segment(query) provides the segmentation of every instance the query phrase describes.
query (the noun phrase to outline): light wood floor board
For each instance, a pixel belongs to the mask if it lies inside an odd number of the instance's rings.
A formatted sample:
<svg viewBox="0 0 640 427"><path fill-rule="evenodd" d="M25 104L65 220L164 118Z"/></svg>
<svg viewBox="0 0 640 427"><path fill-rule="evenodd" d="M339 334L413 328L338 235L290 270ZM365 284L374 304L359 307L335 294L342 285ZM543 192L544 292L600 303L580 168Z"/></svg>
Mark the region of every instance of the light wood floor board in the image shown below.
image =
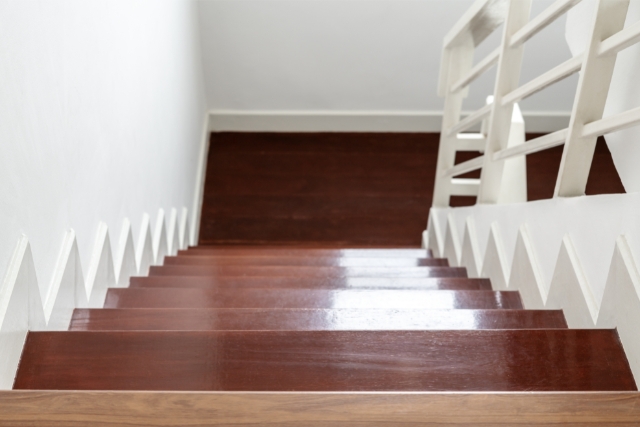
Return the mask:
<svg viewBox="0 0 640 427"><path fill-rule="evenodd" d="M636 392L580 393L322 393L253 393L231 392L218 393L168 392L75 392L9 391L0 393L0 425L5 426L181 426L314 426L429 426L512 426L637 426L640 422L640 394Z"/></svg>

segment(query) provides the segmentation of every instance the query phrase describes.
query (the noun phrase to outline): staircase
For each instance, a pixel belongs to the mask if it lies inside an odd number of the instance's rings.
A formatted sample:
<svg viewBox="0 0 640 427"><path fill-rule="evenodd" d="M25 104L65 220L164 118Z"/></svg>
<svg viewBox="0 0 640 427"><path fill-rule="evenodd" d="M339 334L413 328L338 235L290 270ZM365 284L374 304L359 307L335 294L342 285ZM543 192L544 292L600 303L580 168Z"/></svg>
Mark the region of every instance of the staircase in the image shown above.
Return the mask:
<svg viewBox="0 0 640 427"><path fill-rule="evenodd" d="M521 233L508 286L496 227L492 227L482 269L470 225L460 246L454 213L447 210L452 197L475 197L486 204L522 199L521 188L512 189L502 161L566 143L556 195L577 196L587 177L569 176L591 162L566 167L586 145L575 145L579 139L590 138L637 122L636 111L621 124L599 119L580 125L525 142L521 125L512 145L510 127L522 120L512 113L516 102L577 69L583 69L579 94L593 89L585 80L597 62L586 54L518 89L515 85L523 42L574 5L577 0L559 0L529 22L529 1L478 0L445 40L441 90L446 100L434 195L426 244L447 258L434 258L430 250L416 247L430 201L421 174L432 175L425 143L435 135L216 135L209 160L200 237L200 245L167 257L145 277L131 277L128 288L109 288L103 308L75 308L68 331L30 331L27 337L12 391L0 392L0 425L90 425L433 426L637 426L640 422L640 400L627 354L636 355L634 346L621 343L617 329L570 329L578 304L593 305L582 274L566 275L563 264L579 272L570 238L561 250L560 274L554 276L549 299L539 279L526 228ZM493 103L461 120L461 107L466 85L495 64L499 81ZM597 48L597 44L618 25L604 17L590 49L604 57L638 36L634 29ZM612 290L622 320L621 336L632 343L633 294L629 287ZM472 67L473 47L505 21L505 39L495 52ZM638 284L625 263L616 261L611 282ZM489 132L470 139L460 132L486 119ZM606 17L626 2L597 2L599 16ZM456 153L473 149L485 154L456 164ZM438 222L443 212L451 217L444 240ZM532 310L535 293L513 289L544 291L537 310ZM482 169L480 178L458 177ZM594 321L593 312L582 310L583 318ZM621 251L621 261L630 259L628 251Z"/></svg>
<svg viewBox="0 0 640 427"><path fill-rule="evenodd" d="M628 391L637 389L615 330L569 330L559 310L523 310L518 292L493 291L488 280L466 278L465 269L448 267L446 260L431 258L424 249L309 249L290 247L197 247L165 259L165 265L151 268L149 277L133 278L129 289L109 289L104 309L76 309L68 332L32 332L28 336L14 388L40 390L294 391Z"/></svg>
<svg viewBox="0 0 640 427"><path fill-rule="evenodd" d="M359 157L345 151L362 149L354 135L327 135L323 141L306 145L298 138L286 144L275 135L250 149L226 135L226 142L213 142L211 155L234 171L233 162L244 162L232 147L249 151L264 164L276 165L264 175L257 190L253 179L240 180L242 173L207 176L201 236L209 236L207 243L164 258L163 266L152 266L147 277L131 277L128 288L109 288L102 309L76 308L67 332L29 332L12 392L0 393L0 424L91 425L350 425L354 426L439 425L607 425L602 421L631 426L638 420L636 384L615 329L569 329L562 310L524 310L519 292L493 290L490 278L468 278L466 268L449 266L447 259L433 257L430 251L406 244L410 232L419 238L421 223L399 226L426 198L422 187L408 191L404 184L415 179L401 167L386 180L366 180L367 168L354 164ZM396 135L385 142L370 143L364 165L380 164L392 152L397 164L420 164L420 153L409 135ZM246 219L233 224L234 215L242 219L242 213L225 204L226 214L218 206L224 192L237 193L249 204L259 192L262 208L250 212L253 229L269 230L257 236L247 232ZM344 184L323 187L323 166L297 168L322 150L332 151L333 179ZM356 190L371 196L369 201L343 212L344 201ZM337 241L315 239L318 226L331 237L338 230L349 230ZM395 197L398 216L380 216L381 209ZM297 219L285 223L275 212L286 212ZM348 226L364 217L367 229ZM221 222L226 225L225 233L211 233ZM322 210L310 209L320 200ZM406 230L394 237L390 230Z"/></svg>

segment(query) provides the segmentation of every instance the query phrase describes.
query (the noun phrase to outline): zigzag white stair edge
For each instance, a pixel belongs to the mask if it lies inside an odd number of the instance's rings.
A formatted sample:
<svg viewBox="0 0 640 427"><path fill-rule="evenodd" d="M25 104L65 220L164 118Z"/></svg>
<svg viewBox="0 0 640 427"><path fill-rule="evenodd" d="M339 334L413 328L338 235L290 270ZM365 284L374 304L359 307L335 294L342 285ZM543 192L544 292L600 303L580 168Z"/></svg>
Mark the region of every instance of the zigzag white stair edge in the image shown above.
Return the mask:
<svg viewBox="0 0 640 427"><path fill-rule="evenodd" d="M116 254L111 249L108 227L103 223L99 224L85 277L81 264L75 232L69 229L65 234L55 267L53 278L48 294L43 298L40 292L30 246L27 236L21 236L12 255L7 272L0 288L0 389L11 390L28 330L67 330L74 308L96 308L103 307L108 287L127 287L130 277L134 275L148 275L149 265L162 265L165 255L177 253L177 249L184 249L188 246L189 226L187 209L183 207L180 220L177 219L177 210L172 210L167 233L164 211L160 210L153 237L151 231L148 214L144 214L136 252L133 241L130 222L126 217L123 221Z"/></svg>
<svg viewBox="0 0 640 427"><path fill-rule="evenodd" d="M640 243L640 232L635 215L640 207L640 194L594 196L572 199L542 201L521 204L432 209L429 220L429 227L439 227L439 230L426 230L424 245L437 254L451 254L459 248L461 255L460 264L472 271L477 270L474 260L483 259L480 268L483 276L491 279L495 290L519 290L525 307L529 309L562 308L570 328L617 328L620 337L636 381L640 382L640 336L637 332L640 321L640 274L629 241ZM454 242L452 238L463 225L465 230L462 241ZM586 244L588 233L599 234L593 239L597 244ZM597 287L598 276L603 277L604 286ZM478 252L482 240L486 242L483 253ZM606 248L613 242L613 256ZM444 234L448 237L443 240L436 237ZM583 259L590 259L587 269ZM544 250L545 259L541 260L539 256ZM576 212L583 212L583 217L575 216ZM635 232L627 234L619 233L626 230ZM550 281L545 281L545 268ZM581 247L575 242L580 237Z"/></svg>

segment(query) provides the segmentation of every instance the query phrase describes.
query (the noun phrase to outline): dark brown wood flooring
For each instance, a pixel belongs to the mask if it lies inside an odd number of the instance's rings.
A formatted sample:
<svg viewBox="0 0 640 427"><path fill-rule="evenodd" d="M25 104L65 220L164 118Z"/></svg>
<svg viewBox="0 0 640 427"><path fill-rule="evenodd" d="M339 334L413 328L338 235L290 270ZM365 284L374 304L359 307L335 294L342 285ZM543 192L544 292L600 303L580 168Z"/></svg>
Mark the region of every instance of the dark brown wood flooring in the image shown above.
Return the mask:
<svg viewBox="0 0 640 427"><path fill-rule="evenodd" d="M222 266L194 265L169 265L167 266L152 266L149 271L149 276L209 276L214 277L237 276L245 277L252 276L266 277L277 276L288 276L310 278L326 278L365 277L423 278L438 277L467 277L466 269L461 267L400 267L396 268L378 267L340 267L296 266L248 266L226 265Z"/></svg>
<svg viewBox="0 0 640 427"><path fill-rule="evenodd" d="M131 288L129 289L110 289L107 294L105 308L325 308L383 308L444 309L468 308L472 309L523 308L518 292L503 291L429 290L339 290L311 289L238 289L162 288Z"/></svg>
<svg viewBox="0 0 640 427"><path fill-rule="evenodd" d="M615 359L611 356L620 353L620 343L614 330L587 330L551 329L547 330L418 331L165 331L160 333L131 331L103 332L33 332L29 334L15 385L16 389L139 390L314 391L531 391L635 390L635 383L625 359Z"/></svg>
<svg viewBox="0 0 640 427"><path fill-rule="evenodd" d="M276 309L272 308L252 309L205 309L156 308L152 309L76 309L69 329L74 331L163 330L352 330L460 330L503 329L566 329L567 325L562 310L484 309L480 310L370 309L349 308L345 309Z"/></svg>
<svg viewBox="0 0 640 427"><path fill-rule="evenodd" d="M267 277L227 277L193 276L182 277L168 276L150 276L148 277L135 277L131 278L130 288L202 288L206 289L227 288L235 289L250 288L291 288L312 289L316 288L325 289L408 289L431 290L491 290L491 282L487 279L451 277L427 278L358 277L324 277L304 278L287 276Z"/></svg>
<svg viewBox="0 0 640 427"><path fill-rule="evenodd" d="M439 139L439 133L243 133L224 132L211 134L199 244L328 244L336 246L418 246L431 203ZM563 147L557 147L527 156L528 201L552 197ZM625 193L604 139L599 138L587 186L586 194ZM475 197L452 197L451 206L463 206L475 203ZM456 161L461 162L480 154L476 152L459 152ZM541 134L528 134L528 140Z"/></svg>
<svg viewBox="0 0 640 427"><path fill-rule="evenodd" d="M560 310L524 310L518 291L493 291L489 279L468 278L466 269L453 266L418 247L430 205L438 137L434 134L216 134L212 136L200 232L200 245L166 258L163 266L153 266L148 277L132 277L129 288L109 288L103 309L75 309L68 332L29 332L15 381L15 389L56 390L323 391L349 392L354 391L627 391L637 389L616 330L570 330ZM188 408L191 402L181 400L180 405Z"/></svg>
<svg viewBox="0 0 640 427"><path fill-rule="evenodd" d="M303 134L253 133L213 133L211 139L203 205L203 219L200 229L200 244L330 244L336 246L420 246L420 232L425 228L432 190L438 139L438 134L365 134L347 133Z"/></svg>
<svg viewBox="0 0 640 427"><path fill-rule="evenodd" d="M175 275L172 269L163 275L132 279L132 287L109 289L104 309L76 309L68 332L30 332L14 385L15 389L101 390L282 391L578 391L635 390L635 383L615 330L569 330L561 310L524 310L518 292L491 291L489 280L460 277L401 277L405 271L454 268L422 265L428 254L388 250L378 259L392 263L384 267L370 267L372 260L361 252L345 252L317 257L298 248L262 248L256 253L207 253L204 267L214 269L198 275ZM202 268L203 249L178 256L180 268ZM392 266L399 259L403 259L413 267ZM232 275L220 274L219 268L231 268ZM237 269L247 269L251 275L242 276ZM375 277L361 277L362 269ZM278 274L254 275L266 271ZM157 267L169 270L177 266ZM259 258L254 266L249 260Z"/></svg>

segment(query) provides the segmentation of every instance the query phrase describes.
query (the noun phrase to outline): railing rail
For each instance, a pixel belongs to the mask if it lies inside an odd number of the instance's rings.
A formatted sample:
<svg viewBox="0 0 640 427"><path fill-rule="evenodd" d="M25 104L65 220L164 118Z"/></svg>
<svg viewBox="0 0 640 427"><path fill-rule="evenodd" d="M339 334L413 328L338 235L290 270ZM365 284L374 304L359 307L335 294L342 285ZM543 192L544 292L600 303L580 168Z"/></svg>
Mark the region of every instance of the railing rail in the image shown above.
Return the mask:
<svg viewBox="0 0 640 427"><path fill-rule="evenodd" d="M594 17L590 29L587 46L584 52L573 57L522 85L518 85L525 42L568 11L582 0L557 0L534 18L530 19L531 0L508 0L504 1L478 0L461 19L447 36L443 48L443 62L439 85L439 95L446 97L433 203L435 207L448 206L452 195L464 195L477 194L477 203L499 203L515 201L526 201L526 194L516 194L509 184L514 180L513 173L519 174L518 182L526 174L524 156L564 144L562 160L557 178L554 197L583 196L598 136L640 124L640 107L608 117L602 118L617 53L640 41L640 22L624 27L630 0L596 0ZM514 117L518 102L577 72L581 72L568 128L524 142L524 129ZM462 100L467 96L469 84L497 64L495 85L492 96L495 101L461 119ZM500 46L473 66L474 48L502 23L503 32ZM474 141L460 139L460 133L481 121L486 132ZM455 152L473 148L485 154L460 164L455 164ZM457 176L477 169L481 169L481 178L471 184L460 182Z"/></svg>

